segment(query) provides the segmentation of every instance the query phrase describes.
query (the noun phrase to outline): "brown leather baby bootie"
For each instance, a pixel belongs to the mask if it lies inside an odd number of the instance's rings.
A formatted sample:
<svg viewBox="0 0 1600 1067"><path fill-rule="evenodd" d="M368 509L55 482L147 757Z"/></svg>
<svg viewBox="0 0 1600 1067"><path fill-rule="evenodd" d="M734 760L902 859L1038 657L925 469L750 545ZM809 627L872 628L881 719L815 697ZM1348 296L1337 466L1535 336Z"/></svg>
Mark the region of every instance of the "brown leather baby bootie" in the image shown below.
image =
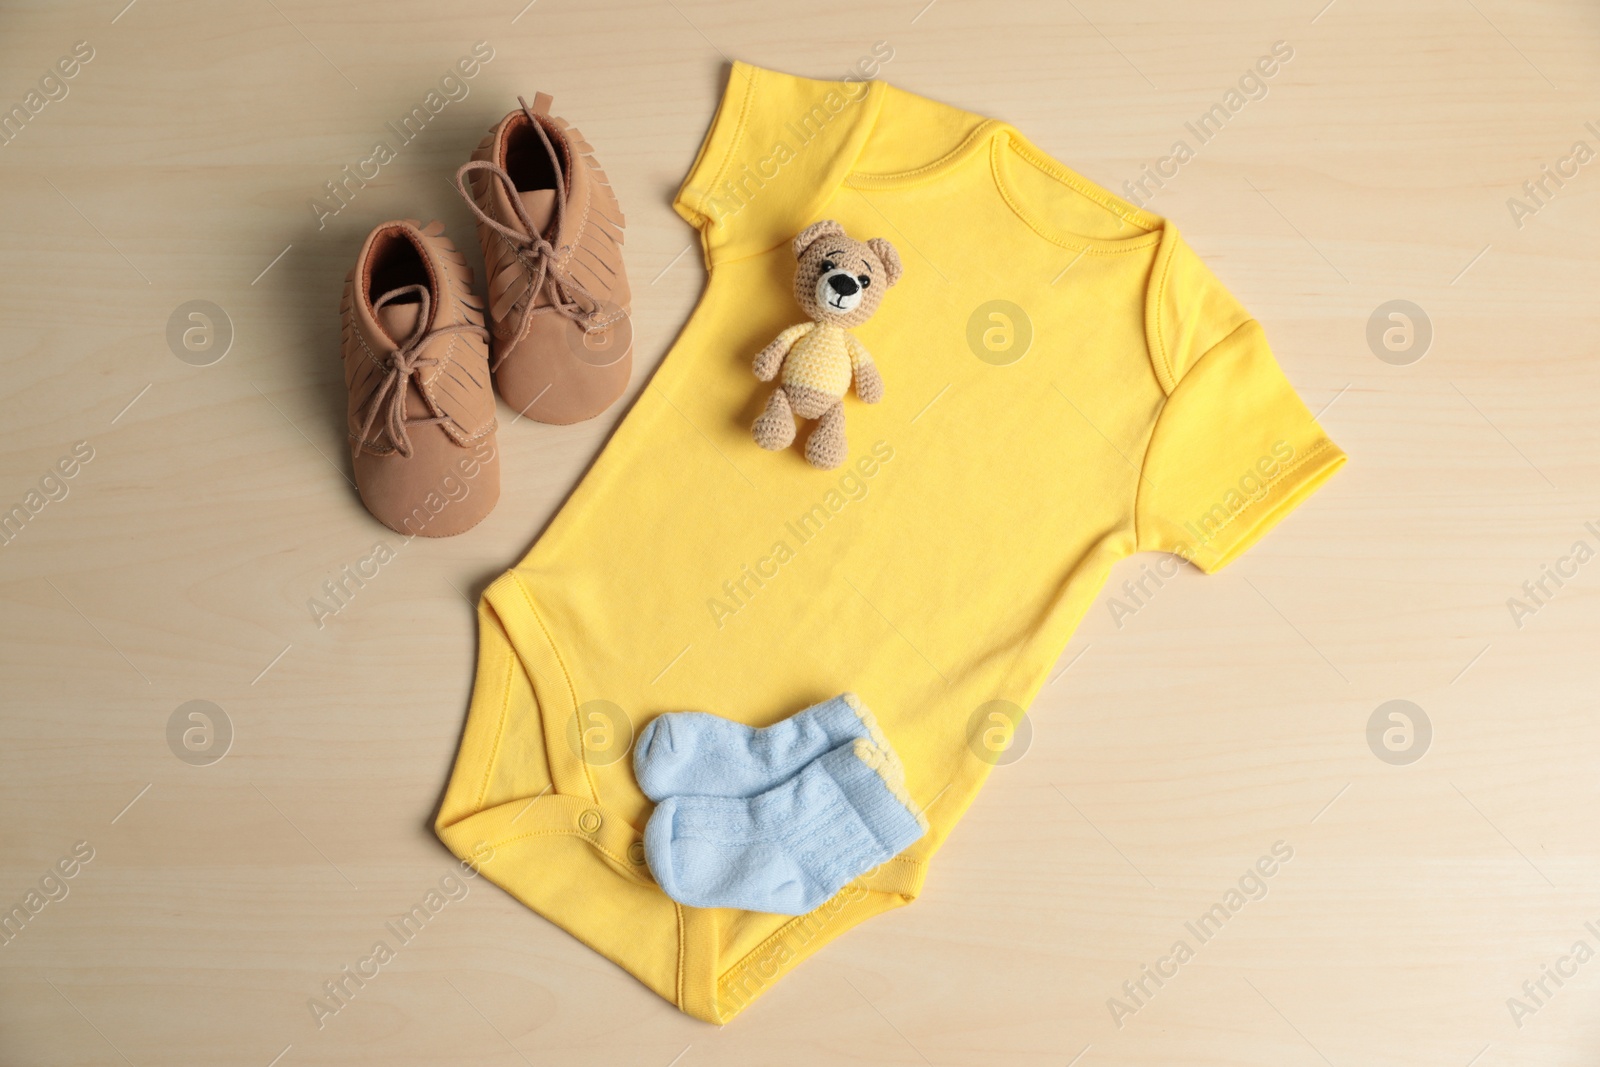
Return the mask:
<svg viewBox="0 0 1600 1067"><path fill-rule="evenodd" d="M342 304L342 353L348 396L347 418L357 486L363 503L381 523L402 534L443 538L475 527L494 507L499 497L498 455L495 445L495 405L488 365L488 338L481 302L471 292L472 272L439 224L403 220L383 223L369 234L345 283Z"/></svg>
<svg viewBox="0 0 1600 1067"><path fill-rule="evenodd" d="M530 107L524 100L489 131L457 176L457 185L476 217L486 266L495 385L510 407L538 421L565 425L591 418L608 408L627 387L631 371L630 293L621 252L624 220L615 196L588 143L576 129L548 113L551 97L539 93Z"/></svg>

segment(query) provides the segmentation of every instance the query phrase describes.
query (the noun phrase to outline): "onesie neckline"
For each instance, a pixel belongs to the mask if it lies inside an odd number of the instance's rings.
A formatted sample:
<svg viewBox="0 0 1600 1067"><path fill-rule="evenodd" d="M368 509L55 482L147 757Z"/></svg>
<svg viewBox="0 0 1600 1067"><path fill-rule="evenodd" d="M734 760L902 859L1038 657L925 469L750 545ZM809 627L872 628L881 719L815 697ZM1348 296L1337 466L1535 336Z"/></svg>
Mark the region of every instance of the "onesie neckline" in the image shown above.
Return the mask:
<svg viewBox="0 0 1600 1067"><path fill-rule="evenodd" d="M1045 153L1009 124L991 118L975 127L961 143L941 157L916 168L890 173L849 172L844 184L857 189L885 189L909 186L936 179L981 151L987 151L995 187L1013 213L1043 238L1061 246L1089 253L1115 253L1136 251L1159 244L1167 220L1118 198ZM1127 237L1107 238L1090 236L1054 225L1031 207L1027 196L1010 174L1019 162L1033 167L1082 196L1100 206L1139 231Z"/></svg>
<svg viewBox="0 0 1600 1067"><path fill-rule="evenodd" d="M989 141L991 168L997 188L1013 212L1043 238L1061 246L1085 252L1106 254L1138 251L1158 244L1167 225L1166 219L1136 207L1112 195L1040 150L1012 126L1002 125ZM1101 238L1075 232L1051 223L1030 206L1028 199L1011 176L1011 169L1019 163L1030 165L1101 207L1139 231L1127 237Z"/></svg>

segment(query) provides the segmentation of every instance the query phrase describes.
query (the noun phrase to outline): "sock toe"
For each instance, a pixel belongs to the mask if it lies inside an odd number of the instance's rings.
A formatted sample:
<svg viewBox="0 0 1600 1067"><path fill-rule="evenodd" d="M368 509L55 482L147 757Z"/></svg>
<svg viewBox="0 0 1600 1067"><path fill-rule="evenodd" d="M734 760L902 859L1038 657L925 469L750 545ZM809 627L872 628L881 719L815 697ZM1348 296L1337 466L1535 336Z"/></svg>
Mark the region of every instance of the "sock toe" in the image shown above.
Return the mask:
<svg viewBox="0 0 1600 1067"><path fill-rule="evenodd" d="M645 744L653 758L663 758L674 753L675 749L672 724L672 715L660 715L650 722L645 733Z"/></svg>
<svg viewBox="0 0 1600 1067"><path fill-rule="evenodd" d="M645 727L636 743L634 757L635 775L642 792L653 800L659 800L673 792L675 772L680 759L674 739L671 714L663 714L656 717Z"/></svg>
<svg viewBox="0 0 1600 1067"><path fill-rule="evenodd" d="M675 900L681 900L682 889L672 863L674 827L677 804L676 798L669 797L659 803L647 824L644 835L644 846L647 866L658 884L667 895Z"/></svg>

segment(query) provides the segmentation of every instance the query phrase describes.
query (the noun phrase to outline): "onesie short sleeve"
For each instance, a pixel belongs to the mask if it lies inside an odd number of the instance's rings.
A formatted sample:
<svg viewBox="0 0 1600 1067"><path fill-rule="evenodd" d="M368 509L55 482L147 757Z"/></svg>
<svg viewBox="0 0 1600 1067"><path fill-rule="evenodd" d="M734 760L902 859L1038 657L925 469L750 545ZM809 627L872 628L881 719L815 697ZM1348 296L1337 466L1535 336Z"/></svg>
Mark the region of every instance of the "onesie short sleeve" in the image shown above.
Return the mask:
<svg viewBox="0 0 1600 1067"><path fill-rule="evenodd" d="M859 80L823 81L792 76L734 62L718 111L687 177L674 200L674 209L701 232L708 264L758 254L784 244L814 219L837 191L861 153L881 107L884 84Z"/></svg>
<svg viewBox="0 0 1600 1067"><path fill-rule="evenodd" d="M1166 396L1156 420L1140 481L1136 518L1139 549L1177 553L1209 573L1220 569L1245 551L1325 482L1345 462L1345 454L1329 439L1278 367L1259 322L1250 317L1170 227L1157 254L1147 297L1146 330L1154 371Z"/></svg>

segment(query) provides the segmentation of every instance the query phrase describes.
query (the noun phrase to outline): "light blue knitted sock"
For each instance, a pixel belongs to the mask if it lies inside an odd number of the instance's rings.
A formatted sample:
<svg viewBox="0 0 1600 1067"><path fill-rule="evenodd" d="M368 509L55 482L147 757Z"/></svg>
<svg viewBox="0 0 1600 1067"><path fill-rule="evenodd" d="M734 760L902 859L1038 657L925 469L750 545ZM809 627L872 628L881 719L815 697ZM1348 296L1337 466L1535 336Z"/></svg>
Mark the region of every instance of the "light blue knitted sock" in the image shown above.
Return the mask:
<svg viewBox="0 0 1600 1067"><path fill-rule="evenodd" d="M788 780L753 798L674 795L659 803L647 825L644 840L648 866L661 887L674 901L696 907L725 907L800 916L820 906L851 881L903 851L924 835L928 824L906 793L902 768L893 752L858 737L817 758Z"/></svg>
<svg viewBox="0 0 1600 1067"><path fill-rule="evenodd" d="M790 778L810 762L849 741L864 737L883 750L889 747L873 715L853 693L846 693L760 729L704 712L676 712L659 715L642 730L634 751L635 776L644 794L656 802L676 795L754 797Z"/></svg>

